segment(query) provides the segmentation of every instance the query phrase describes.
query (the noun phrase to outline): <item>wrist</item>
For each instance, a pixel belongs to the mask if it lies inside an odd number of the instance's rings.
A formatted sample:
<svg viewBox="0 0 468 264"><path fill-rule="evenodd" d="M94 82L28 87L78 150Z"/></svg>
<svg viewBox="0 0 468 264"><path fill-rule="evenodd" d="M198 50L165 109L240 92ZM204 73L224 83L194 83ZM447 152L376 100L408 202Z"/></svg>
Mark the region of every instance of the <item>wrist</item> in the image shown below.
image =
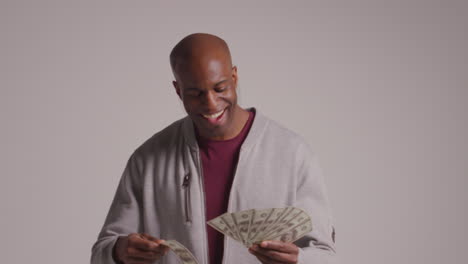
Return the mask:
<svg viewBox="0 0 468 264"><path fill-rule="evenodd" d="M121 237L119 236L114 244L113 248L112 249L112 257L115 263L118 264L124 264L124 263L119 257L117 253L118 248Z"/></svg>

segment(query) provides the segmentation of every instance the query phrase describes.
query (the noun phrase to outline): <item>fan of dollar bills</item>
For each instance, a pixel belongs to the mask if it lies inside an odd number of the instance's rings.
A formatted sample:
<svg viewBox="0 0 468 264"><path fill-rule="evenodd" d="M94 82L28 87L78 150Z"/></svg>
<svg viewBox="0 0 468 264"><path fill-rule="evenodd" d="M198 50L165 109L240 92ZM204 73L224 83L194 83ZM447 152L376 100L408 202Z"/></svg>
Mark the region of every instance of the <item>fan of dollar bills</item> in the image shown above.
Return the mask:
<svg viewBox="0 0 468 264"><path fill-rule="evenodd" d="M183 264L198 264L197 260L196 259L193 255L187 248L177 241L175 240L168 240L163 243L163 244L169 247L178 257Z"/></svg>
<svg viewBox="0 0 468 264"><path fill-rule="evenodd" d="M285 242L293 242L299 239L312 230L312 225L310 216L304 210L294 207L288 207L284 208L253 209L232 213L226 213L206 222L211 226L220 232L240 242L248 248L254 244L266 240L279 240ZM171 249L179 258L183 264L198 264L192 253L180 243L174 240L168 240L163 243Z"/></svg>
<svg viewBox="0 0 468 264"><path fill-rule="evenodd" d="M232 213L226 213L208 221L208 224L220 232L240 242L248 248L254 244L266 240L279 240L285 242L293 242L299 239L312 230L312 225L310 216L300 208L292 207L285 208L253 209Z"/></svg>

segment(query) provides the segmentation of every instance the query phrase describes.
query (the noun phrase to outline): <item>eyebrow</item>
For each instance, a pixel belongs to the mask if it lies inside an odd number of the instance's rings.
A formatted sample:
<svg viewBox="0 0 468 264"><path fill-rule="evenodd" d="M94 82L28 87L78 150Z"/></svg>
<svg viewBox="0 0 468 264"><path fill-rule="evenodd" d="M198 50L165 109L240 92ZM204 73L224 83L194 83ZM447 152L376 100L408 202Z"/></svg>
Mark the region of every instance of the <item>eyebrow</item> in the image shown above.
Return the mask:
<svg viewBox="0 0 468 264"><path fill-rule="evenodd" d="M228 80L224 80L222 81L221 81L215 84L215 86L217 86L227 81Z"/></svg>
<svg viewBox="0 0 468 264"><path fill-rule="evenodd" d="M192 87L188 87L190 88L186 88L185 90L200 90L198 88Z"/></svg>
<svg viewBox="0 0 468 264"><path fill-rule="evenodd" d="M223 80L219 82L214 85L215 87L220 85L223 84L223 83L228 81L227 79L225 80ZM198 88L192 87L188 87L190 88L186 88L185 90L199 90Z"/></svg>

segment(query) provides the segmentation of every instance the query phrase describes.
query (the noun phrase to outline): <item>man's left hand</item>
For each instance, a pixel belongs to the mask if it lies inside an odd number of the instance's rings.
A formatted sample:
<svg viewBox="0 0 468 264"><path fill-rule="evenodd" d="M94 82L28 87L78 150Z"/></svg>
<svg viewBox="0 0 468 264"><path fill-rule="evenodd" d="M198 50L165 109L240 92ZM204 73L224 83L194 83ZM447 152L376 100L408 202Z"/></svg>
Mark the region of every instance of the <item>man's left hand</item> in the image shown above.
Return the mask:
<svg viewBox="0 0 468 264"><path fill-rule="evenodd" d="M299 248L295 244L291 243L287 243L279 241L264 241L260 244L255 244L249 248L249 252L254 255L259 259L261 263L266 264L296 264L298 260Z"/></svg>

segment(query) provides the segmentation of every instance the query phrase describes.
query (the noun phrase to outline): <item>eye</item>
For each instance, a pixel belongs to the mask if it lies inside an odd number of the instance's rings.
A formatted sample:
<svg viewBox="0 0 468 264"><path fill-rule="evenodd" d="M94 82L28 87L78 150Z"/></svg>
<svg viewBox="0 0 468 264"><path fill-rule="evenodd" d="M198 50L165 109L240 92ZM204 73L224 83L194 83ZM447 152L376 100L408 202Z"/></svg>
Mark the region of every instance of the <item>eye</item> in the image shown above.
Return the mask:
<svg viewBox="0 0 468 264"><path fill-rule="evenodd" d="M227 88L227 86L221 86L223 87L219 87L215 88L215 91L218 92L222 92L226 90Z"/></svg>
<svg viewBox="0 0 468 264"><path fill-rule="evenodd" d="M194 89L189 89L186 93L186 95L195 97L200 96L202 92L200 90Z"/></svg>

